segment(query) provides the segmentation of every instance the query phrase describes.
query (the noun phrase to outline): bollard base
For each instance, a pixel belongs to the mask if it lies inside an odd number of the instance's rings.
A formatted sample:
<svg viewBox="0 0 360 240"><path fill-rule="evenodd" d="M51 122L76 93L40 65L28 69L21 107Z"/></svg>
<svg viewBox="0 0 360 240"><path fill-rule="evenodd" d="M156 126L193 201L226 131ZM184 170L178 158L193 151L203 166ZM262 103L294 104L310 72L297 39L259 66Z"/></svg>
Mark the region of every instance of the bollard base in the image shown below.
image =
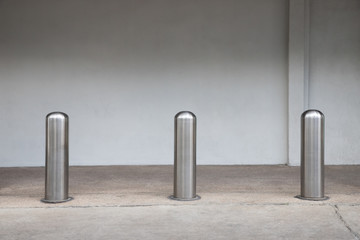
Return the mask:
<svg viewBox="0 0 360 240"><path fill-rule="evenodd" d="M300 195L298 195L294 197L302 200L315 201L324 201L330 199L328 196L325 196L321 198L319 197L304 197Z"/></svg>
<svg viewBox="0 0 360 240"><path fill-rule="evenodd" d="M172 195L168 197L170 200L183 201L193 201L201 199L201 197L197 195L196 194L195 198L178 198L173 195Z"/></svg>
<svg viewBox="0 0 360 240"><path fill-rule="evenodd" d="M43 198L42 200L41 198L41 202L45 203L49 203L53 204L67 202L73 200L73 199L74 198L70 197L64 200L47 200Z"/></svg>

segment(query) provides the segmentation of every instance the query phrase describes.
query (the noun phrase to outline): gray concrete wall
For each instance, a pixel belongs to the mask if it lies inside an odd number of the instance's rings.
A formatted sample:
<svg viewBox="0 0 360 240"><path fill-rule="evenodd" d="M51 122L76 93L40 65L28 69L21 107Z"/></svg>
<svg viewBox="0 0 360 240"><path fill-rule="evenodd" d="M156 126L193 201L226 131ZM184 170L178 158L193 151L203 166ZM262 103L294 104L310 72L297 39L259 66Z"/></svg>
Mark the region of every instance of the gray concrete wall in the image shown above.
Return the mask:
<svg viewBox="0 0 360 240"><path fill-rule="evenodd" d="M342 1L332 0L316 0L311 2L310 57L309 105L310 108L316 108L321 110L325 114L326 120L326 162L329 164L360 164L360 130L359 126L360 122L360 60L360 1L356 0L346 0Z"/></svg>
<svg viewBox="0 0 360 240"><path fill-rule="evenodd" d="M288 114L289 158L289 165L300 165L300 116L303 111L310 108L320 109L325 115L325 164L359 164L360 144L359 146L360 131L358 127L360 116L359 106L360 72L360 0L346 0L342 1L332 0L290 0L289 27L289 77L288 104L289 110Z"/></svg>
<svg viewBox="0 0 360 240"><path fill-rule="evenodd" d="M53 111L64 111L70 115L70 156L72 165L145 164L171 164L173 160L173 117L178 111L191 110L198 116L198 164L281 164L300 165L300 114L309 107L323 111L326 118L326 164L359 164L360 146L359 111L360 73L360 4L358 0L268 0L210 1L140 0L104 1L86 0L45 1L1 0L0 8L0 166L39 166L44 165L45 115Z"/></svg>
<svg viewBox="0 0 360 240"><path fill-rule="evenodd" d="M53 111L64 111L70 116L70 162L74 165L140 164L171 164L173 160L173 117L178 111L187 110L193 111L198 116L198 164L281 164L287 162L287 50L288 6L286 0L248 0L234 1L204 0L196 1L154 0L150 1L140 0L105 1L85 0L46 1L2 0L0 4L0 123L0 166L31 166L44 165L45 115Z"/></svg>

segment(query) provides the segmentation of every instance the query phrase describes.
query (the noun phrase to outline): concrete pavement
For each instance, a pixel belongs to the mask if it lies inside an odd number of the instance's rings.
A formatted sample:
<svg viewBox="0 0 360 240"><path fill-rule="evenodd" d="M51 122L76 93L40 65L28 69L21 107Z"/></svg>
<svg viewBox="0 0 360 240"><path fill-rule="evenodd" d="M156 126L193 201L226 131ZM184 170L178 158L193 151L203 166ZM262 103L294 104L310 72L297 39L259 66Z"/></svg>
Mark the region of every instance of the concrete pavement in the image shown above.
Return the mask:
<svg viewBox="0 0 360 240"><path fill-rule="evenodd" d="M175 239L360 239L360 166L328 166L325 171L326 180L325 193L331 198L326 201L305 201L293 197L300 193L299 167L290 167L282 166L198 166L197 193L203 198L197 201L185 202L174 201L167 198L172 192L172 166L115 166L93 167L70 167L70 194L75 200L66 203L56 204L45 204L40 201L44 194L44 168L0 168L0 239Z"/></svg>

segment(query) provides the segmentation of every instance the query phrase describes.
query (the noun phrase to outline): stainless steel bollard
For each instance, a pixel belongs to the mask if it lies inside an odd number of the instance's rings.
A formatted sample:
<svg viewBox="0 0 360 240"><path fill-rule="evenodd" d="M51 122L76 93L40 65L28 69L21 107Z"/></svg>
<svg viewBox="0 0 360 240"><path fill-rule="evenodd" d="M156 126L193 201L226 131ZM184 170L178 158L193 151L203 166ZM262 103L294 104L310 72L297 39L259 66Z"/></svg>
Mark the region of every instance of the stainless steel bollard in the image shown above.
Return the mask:
<svg viewBox="0 0 360 240"><path fill-rule="evenodd" d="M40 201L47 203L58 203L72 200L72 198L68 196L68 183L69 175L68 177L69 165L69 144L68 135L69 137L68 117L65 113L59 112L54 112L46 115L46 161L45 184L45 198Z"/></svg>
<svg viewBox="0 0 360 240"><path fill-rule="evenodd" d="M201 198L196 194L196 116L192 112L184 111L178 113L175 117L175 131L174 168L174 194L168 198L183 201L197 200Z"/></svg>
<svg viewBox="0 0 360 240"><path fill-rule="evenodd" d="M324 195L324 115L320 111L316 110L306 110L301 116L301 195L297 197L306 200L325 200L329 198Z"/></svg>

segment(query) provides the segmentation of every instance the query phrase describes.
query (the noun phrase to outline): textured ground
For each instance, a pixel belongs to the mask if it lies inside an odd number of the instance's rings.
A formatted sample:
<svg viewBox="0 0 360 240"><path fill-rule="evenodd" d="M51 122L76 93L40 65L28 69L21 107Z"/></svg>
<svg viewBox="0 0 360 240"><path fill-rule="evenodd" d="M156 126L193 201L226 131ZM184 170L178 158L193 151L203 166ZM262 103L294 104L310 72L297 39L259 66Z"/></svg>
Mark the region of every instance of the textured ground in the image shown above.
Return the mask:
<svg viewBox="0 0 360 240"><path fill-rule="evenodd" d="M69 202L58 204L45 204L40 201L44 194L44 168L0 168L0 239L149 239L360 239L360 166L328 166L325 171L326 180L325 193L331 198L326 201L306 201L294 198L300 191L299 167L282 166L197 166L197 193L202 197L199 201L183 202L170 200L166 197L172 194L172 166L105 166L103 167L70 167L70 195L75 199Z"/></svg>

